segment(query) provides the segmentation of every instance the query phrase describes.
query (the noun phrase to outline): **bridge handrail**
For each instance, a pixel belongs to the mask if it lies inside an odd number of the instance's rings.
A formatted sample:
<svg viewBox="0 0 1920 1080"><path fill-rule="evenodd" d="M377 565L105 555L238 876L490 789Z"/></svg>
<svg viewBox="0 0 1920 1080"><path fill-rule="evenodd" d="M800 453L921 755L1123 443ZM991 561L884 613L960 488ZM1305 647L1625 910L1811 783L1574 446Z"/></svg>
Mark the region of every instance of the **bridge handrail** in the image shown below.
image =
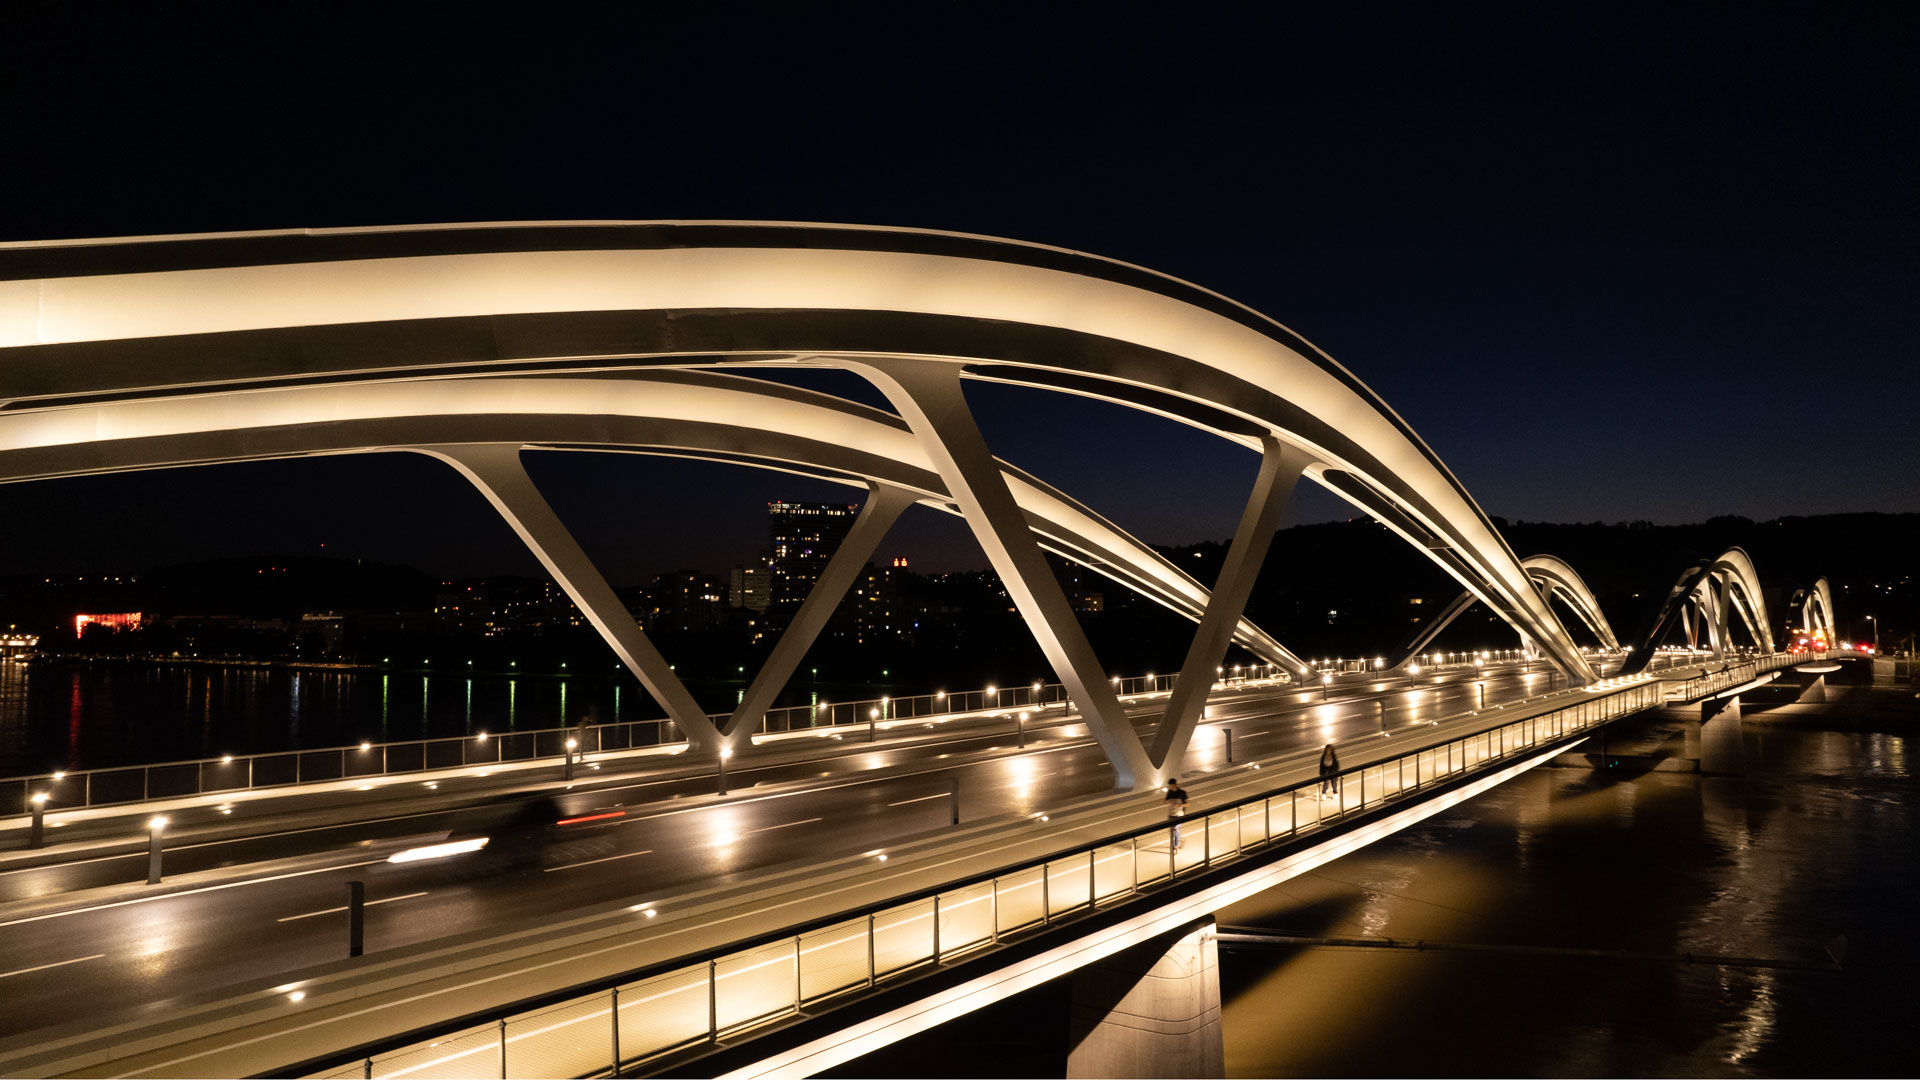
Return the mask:
<svg viewBox="0 0 1920 1080"><path fill-rule="evenodd" d="M1712 672L1683 681L1670 691L1669 696L1684 701L1690 701L1698 697L1751 681L1760 675L1792 665L1797 662L1790 653L1771 653L1750 658L1738 664L1729 664L1720 671Z"/></svg>
<svg viewBox="0 0 1920 1080"><path fill-rule="evenodd" d="M302 1066L314 1077L419 1077L443 1075L586 1076L618 1071L785 1018L826 999L865 990L912 971L997 945L1005 939L1076 916L1287 839L1321 829L1440 781L1460 778L1577 732L1662 703L1665 689L1656 681L1636 681L1619 689L1597 684L1559 708L1341 770L1330 783L1317 777L1228 802L1171 824L1121 832L1043 859L1015 863L990 874L891 899L883 908L840 912L749 939L719 955L675 958L574 988L439 1023ZM1176 828L1196 842L1172 846Z"/></svg>
<svg viewBox="0 0 1920 1080"><path fill-rule="evenodd" d="M47 812L175 798L278 788L563 757L566 739L580 734L579 727L553 727L287 750L152 763L45 772L0 778L0 816L28 814L33 792L48 792ZM759 735L811 730L823 735L867 730L878 736L901 733L899 721L997 710L1039 709L1068 702L1060 683L1030 683L975 690L809 704L768 710ZM590 724L583 755L685 744L672 720L656 718ZM1114 678L1115 689L1122 697L1170 691L1178 673ZM728 715L712 714L717 723Z"/></svg>

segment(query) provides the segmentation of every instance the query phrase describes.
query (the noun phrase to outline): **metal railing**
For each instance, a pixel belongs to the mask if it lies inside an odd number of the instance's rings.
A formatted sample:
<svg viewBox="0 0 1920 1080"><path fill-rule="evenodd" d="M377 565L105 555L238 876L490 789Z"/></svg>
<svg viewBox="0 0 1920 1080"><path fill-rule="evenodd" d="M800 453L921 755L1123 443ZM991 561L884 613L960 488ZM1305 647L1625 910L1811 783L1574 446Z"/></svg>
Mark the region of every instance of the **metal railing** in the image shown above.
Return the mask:
<svg viewBox="0 0 1920 1080"><path fill-rule="evenodd" d="M1273 845L1324 828L1427 787L1491 767L1579 731L1662 703L1663 686L1644 680L1618 689L1594 688L1563 707L1342 771L1330 781L1309 780L1060 854L887 903L876 909L846 913L748 941L720 955L674 962L502 1010L498 1015L414 1033L419 1041L369 1054L361 1052L314 1076L383 1078L591 1076L618 1072L663 1055L711 1043L787 1017L829 998L863 991L912 971L947 962Z"/></svg>
<svg viewBox="0 0 1920 1080"><path fill-rule="evenodd" d="M583 740L579 753L587 755L683 744L684 738L675 722L662 718L562 727L350 745L44 773L0 779L0 816L28 814L32 793L47 792L46 811L50 811L426 772L433 770L564 758L567 739ZM919 719L932 722L984 713L1071 707L1063 685L1056 683L1031 683L969 691L810 704L769 710L756 735L812 730L825 735L857 732L878 737L913 735L900 722ZM1125 696L1168 691L1178 675L1115 678L1116 691ZM718 725L730 714L709 714Z"/></svg>
<svg viewBox="0 0 1920 1080"><path fill-rule="evenodd" d="M1669 685L1669 697L1686 701L1748 682L1763 674L1798 663L1790 653L1775 653L1752 658L1736 664L1731 664L1722 670Z"/></svg>

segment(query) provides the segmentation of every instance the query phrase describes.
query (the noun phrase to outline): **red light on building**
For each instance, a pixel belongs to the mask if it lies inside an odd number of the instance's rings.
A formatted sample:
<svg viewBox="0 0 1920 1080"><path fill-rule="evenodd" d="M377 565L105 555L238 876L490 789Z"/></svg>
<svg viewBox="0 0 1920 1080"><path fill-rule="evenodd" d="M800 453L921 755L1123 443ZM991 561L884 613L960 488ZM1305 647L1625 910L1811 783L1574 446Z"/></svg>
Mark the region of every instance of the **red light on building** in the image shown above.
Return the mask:
<svg viewBox="0 0 1920 1080"><path fill-rule="evenodd" d="M141 612L125 613L77 614L74 618L75 638L80 638L89 625L106 627L115 632L131 629L137 629L141 626L143 617Z"/></svg>

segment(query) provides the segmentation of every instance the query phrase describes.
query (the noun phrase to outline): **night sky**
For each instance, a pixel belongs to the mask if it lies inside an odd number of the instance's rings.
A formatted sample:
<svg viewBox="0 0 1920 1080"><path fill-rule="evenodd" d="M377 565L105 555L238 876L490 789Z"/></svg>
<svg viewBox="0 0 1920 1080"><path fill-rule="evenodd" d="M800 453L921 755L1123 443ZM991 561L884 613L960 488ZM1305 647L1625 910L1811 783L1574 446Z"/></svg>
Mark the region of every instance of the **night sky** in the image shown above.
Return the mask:
<svg viewBox="0 0 1920 1080"><path fill-rule="evenodd" d="M1920 7L1828 4L1790 7L1543 5L1528 15L1377 11L1371 20L1187 18L1124 22L1095 7L1050 22L966 5L917 10L910 26L639 9L631 21L498 22L449 5L398 23L385 11L288 6L11 9L0 90L8 150L0 162L0 240L511 219L785 219L917 226L1011 236L1126 259L1212 287L1283 321L1351 368L1427 439L1489 513L1512 519L1689 521L1851 511L1920 511L1920 434L1916 434L1916 64ZM243 554L328 554L408 563L453 576L534 570L510 533L450 471L424 459L387 456L247 465L0 489L0 573L136 571L158 563ZM974 400L994 448L1155 543L1226 537L1255 466L1252 456L1185 428L1070 398L982 387ZM767 498L858 498L854 491L714 465L544 454L535 475L619 584L681 565L721 571L762 544ZM931 569L985 565L961 528L917 510L882 550ZM1344 505L1321 495L1296 501L1294 521L1348 516Z"/></svg>

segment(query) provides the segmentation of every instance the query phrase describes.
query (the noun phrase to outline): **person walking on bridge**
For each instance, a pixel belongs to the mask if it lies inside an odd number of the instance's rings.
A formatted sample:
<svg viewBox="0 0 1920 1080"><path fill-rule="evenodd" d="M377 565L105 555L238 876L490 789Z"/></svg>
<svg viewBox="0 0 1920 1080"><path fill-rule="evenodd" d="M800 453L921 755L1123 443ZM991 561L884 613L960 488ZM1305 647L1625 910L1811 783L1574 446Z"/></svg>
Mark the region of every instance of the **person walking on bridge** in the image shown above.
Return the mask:
<svg viewBox="0 0 1920 1080"><path fill-rule="evenodd" d="M1172 850L1177 852L1182 847L1181 830L1181 822L1187 809L1188 793L1180 786L1177 778L1169 778L1165 796L1165 802L1169 819L1172 823L1171 838Z"/></svg>
<svg viewBox="0 0 1920 1080"><path fill-rule="evenodd" d="M1320 795L1323 799L1332 794L1337 794L1338 784L1337 776L1340 766L1334 744L1330 742L1325 745L1319 764L1319 773L1321 780Z"/></svg>

